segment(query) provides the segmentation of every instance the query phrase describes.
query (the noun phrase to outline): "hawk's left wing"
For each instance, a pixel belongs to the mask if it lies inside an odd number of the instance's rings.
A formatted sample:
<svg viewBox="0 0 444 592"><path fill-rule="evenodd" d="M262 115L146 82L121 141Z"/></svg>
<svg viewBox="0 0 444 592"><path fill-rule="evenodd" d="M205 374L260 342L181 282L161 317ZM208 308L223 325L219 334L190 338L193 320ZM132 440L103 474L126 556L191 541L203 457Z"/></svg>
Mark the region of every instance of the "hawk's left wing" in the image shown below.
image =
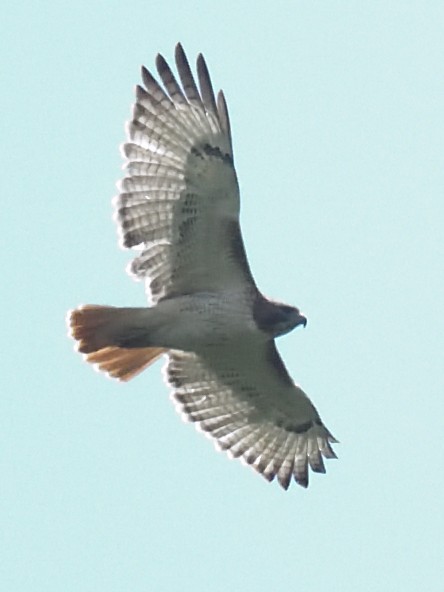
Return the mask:
<svg viewBox="0 0 444 592"><path fill-rule="evenodd" d="M208 350L203 358L193 353L175 351L168 353L167 378L173 389L173 396L178 408L188 420L196 422L201 429L214 439L220 448L227 451L234 457L239 457L270 481L276 477L283 488L288 489L292 476L301 486L308 487L308 465L315 472L325 473L323 458L337 458L330 445L337 441L323 424L315 408L305 394L292 380L288 374L273 341L259 343L251 341L243 346L229 347L216 347Z"/></svg>
<svg viewBox="0 0 444 592"><path fill-rule="evenodd" d="M156 60L160 84L148 70L143 69L144 88L138 87L132 118L127 127L128 142L123 146L126 176L120 183L120 193L115 200L116 214L123 246L141 251L131 266L131 274L145 281L153 303L164 297L190 293L255 287L245 253L239 223L239 189L233 162L231 135L227 107L221 91L215 99L207 67L201 54L197 59L198 86L194 79L182 47L179 43L176 48L176 61L180 84L162 56L158 56Z"/></svg>

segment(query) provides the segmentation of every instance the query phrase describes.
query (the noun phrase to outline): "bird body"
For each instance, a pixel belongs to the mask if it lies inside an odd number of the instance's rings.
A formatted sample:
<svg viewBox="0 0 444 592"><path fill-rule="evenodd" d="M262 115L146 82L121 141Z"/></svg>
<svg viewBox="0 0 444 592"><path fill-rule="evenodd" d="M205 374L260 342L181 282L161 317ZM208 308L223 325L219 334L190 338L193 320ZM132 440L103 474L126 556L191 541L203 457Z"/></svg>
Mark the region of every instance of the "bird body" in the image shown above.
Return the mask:
<svg viewBox="0 0 444 592"><path fill-rule="evenodd" d="M287 489L292 477L303 486L308 485L308 465L316 472L325 472L322 458L335 458L330 444L335 441L307 396L291 379L275 346L275 338L306 322L298 308L270 300L260 292L250 271L239 225L240 198L233 158L231 131L225 99L221 91L215 99L206 63L200 54L197 61L199 88L195 81L180 43L175 49L180 85L162 55L157 57L157 67L162 85L144 68L142 74L145 88L137 87L133 116L127 127L128 141L123 147L126 175L119 184L119 194L113 202L122 246L139 251L129 268L130 275L144 281L151 306L144 308L122 308L99 305L86 305L70 312L68 319L71 334L88 361L112 377L127 381L164 354L168 358L165 373L175 402L182 414L214 438L219 447L242 459L270 481L275 477Z"/></svg>

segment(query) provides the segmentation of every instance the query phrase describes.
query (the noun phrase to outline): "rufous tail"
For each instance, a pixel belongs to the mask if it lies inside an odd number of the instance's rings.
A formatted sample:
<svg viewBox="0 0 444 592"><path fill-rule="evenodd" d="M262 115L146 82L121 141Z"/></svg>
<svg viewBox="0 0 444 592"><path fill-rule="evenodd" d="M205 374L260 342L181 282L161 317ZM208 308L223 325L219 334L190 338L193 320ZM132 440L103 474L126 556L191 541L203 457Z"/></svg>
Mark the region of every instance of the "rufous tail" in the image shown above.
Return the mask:
<svg viewBox="0 0 444 592"><path fill-rule="evenodd" d="M124 381L130 380L158 359L167 350L159 347L125 347L115 344L122 340L122 336L131 332L134 327L134 319L142 309L119 308L110 306L92 305L85 305L68 313L67 322L71 337L77 341L77 348L79 352L84 354L86 360L111 377Z"/></svg>

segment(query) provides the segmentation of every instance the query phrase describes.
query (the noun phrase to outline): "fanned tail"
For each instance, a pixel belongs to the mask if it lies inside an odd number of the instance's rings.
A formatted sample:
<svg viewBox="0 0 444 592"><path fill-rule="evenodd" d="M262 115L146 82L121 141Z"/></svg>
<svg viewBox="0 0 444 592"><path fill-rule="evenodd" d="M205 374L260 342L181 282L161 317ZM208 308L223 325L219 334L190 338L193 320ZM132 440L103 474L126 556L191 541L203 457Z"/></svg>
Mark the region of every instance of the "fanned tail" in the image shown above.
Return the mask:
<svg viewBox="0 0 444 592"><path fill-rule="evenodd" d="M68 313L67 322L71 337L77 341L77 348L79 352L84 354L86 360L111 377L124 381L130 380L158 359L167 350L159 347L137 347L137 340L143 339L146 343L148 327L143 335L143 324L148 309L126 308L96 305L85 305ZM131 344L131 347L124 347Z"/></svg>

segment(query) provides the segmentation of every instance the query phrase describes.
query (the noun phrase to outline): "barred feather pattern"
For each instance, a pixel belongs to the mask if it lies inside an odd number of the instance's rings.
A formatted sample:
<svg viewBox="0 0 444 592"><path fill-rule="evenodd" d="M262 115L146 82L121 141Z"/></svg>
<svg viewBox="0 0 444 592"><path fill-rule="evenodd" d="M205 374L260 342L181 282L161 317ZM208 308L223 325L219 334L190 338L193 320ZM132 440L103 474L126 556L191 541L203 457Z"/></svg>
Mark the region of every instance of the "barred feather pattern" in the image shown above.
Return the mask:
<svg viewBox="0 0 444 592"><path fill-rule="evenodd" d="M125 175L119 184L119 195L114 199L115 213L123 246L141 251L130 266L129 271L135 278L146 281L147 293L153 303L166 296L192 292L217 290L239 282L240 277L254 283L245 257L239 224L239 190L234 166L229 119L225 100L221 91L216 102L204 57L200 55L197 60L198 87L195 81L182 46L178 43L175 56L180 83L176 79L164 58L158 54L156 62L160 84L146 68L142 69L144 88L138 86L131 120L127 126L128 141L122 147Z"/></svg>
<svg viewBox="0 0 444 592"><path fill-rule="evenodd" d="M266 349L271 347L273 356L279 355L272 341L266 345L252 345L244 352L238 349L233 356L228 351L220 349L202 356L192 353L174 351L168 352L168 361L165 371L167 380L173 389L172 398L185 419L196 423L199 428L216 441L216 446L249 465L270 482L275 478L284 489L288 488L292 479L305 488L309 484L309 466L314 472L325 473L323 458L337 458L331 446L336 440L323 424L316 410L303 391L287 377L283 378L267 360L272 359Z"/></svg>

